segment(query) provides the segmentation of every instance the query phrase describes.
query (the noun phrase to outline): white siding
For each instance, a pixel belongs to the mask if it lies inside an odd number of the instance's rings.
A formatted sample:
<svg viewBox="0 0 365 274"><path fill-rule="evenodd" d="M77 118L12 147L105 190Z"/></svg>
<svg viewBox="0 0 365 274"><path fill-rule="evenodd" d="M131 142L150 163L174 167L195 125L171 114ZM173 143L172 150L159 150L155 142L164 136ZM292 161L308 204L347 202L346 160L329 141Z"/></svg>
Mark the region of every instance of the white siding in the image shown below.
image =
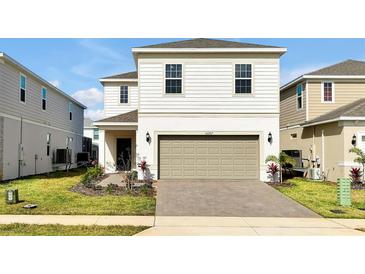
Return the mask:
<svg viewBox="0 0 365 274"><path fill-rule="evenodd" d="M142 59L139 60L139 78L140 100L139 112L143 113L154 112L174 113L172 112L201 113L279 113L279 62L278 58L256 59L188 59L180 60L158 59ZM170 94L166 95L164 92L164 63L178 63L183 64L183 94ZM242 64L248 63L253 65L253 95L234 94L234 63Z"/></svg>
<svg viewBox="0 0 365 274"><path fill-rule="evenodd" d="M83 109L73 102L73 120L69 121L68 104L70 100L55 90L47 86L47 110L43 111L41 107L41 91L42 83L25 72L21 72L27 77L26 84L26 103L21 103L19 99L19 79L20 71L8 63L0 63L0 113L21 117L40 123L81 134L83 130Z"/></svg>
<svg viewBox="0 0 365 274"><path fill-rule="evenodd" d="M138 109L138 88L137 84L131 83L104 83L104 114L105 118L113 116L132 111ZM128 104L120 104L120 86L125 85L128 85L129 100Z"/></svg>

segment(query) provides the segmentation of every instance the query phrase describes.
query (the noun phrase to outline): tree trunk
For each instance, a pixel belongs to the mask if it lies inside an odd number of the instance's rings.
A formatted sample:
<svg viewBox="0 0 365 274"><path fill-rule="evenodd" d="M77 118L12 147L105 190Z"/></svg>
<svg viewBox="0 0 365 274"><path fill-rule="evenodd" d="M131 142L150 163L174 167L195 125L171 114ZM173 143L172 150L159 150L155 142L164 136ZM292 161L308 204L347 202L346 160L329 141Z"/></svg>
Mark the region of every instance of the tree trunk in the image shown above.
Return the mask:
<svg viewBox="0 0 365 274"><path fill-rule="evenodd" d="M280 183L282 183L282 168L280 164Z"/></svg>

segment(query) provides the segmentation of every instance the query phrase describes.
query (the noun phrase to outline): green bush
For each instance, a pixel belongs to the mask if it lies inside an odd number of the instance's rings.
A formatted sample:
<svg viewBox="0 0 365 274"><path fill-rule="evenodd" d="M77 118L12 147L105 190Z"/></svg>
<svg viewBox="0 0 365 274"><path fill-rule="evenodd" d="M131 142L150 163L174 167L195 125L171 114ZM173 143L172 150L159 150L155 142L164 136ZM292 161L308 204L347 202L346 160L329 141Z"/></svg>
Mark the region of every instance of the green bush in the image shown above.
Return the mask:
<svg viewBox="0 0 365 274"><path fill-rule="evenodd" d="M103 170L101 166L97 165L95 167L91 167L87 169L86 173L82 176L81 181L81 183L87 186L91 184L93 180L94 180L103 175Z"/></svg>
<svg viewBox="0 0 365 274"><path fill-rule="evenodd" d="M138 179L138 172L135 170L134 169L131 173L131 179L134 181Z"/></svg>

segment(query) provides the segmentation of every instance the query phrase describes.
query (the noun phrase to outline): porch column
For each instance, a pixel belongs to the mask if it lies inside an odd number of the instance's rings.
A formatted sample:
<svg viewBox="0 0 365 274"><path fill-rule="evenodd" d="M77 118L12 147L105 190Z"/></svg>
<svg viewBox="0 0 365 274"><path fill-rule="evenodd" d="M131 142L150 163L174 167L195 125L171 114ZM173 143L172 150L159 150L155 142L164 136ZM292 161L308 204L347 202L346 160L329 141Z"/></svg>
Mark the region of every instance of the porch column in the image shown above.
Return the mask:
<svg viewBox="0 0 365 274"><path fill-rule="evenodd" d="M101 165L103 167L105 167L105 130L103 129L99 129L99 159L98 157L99 165Z"/></svg>

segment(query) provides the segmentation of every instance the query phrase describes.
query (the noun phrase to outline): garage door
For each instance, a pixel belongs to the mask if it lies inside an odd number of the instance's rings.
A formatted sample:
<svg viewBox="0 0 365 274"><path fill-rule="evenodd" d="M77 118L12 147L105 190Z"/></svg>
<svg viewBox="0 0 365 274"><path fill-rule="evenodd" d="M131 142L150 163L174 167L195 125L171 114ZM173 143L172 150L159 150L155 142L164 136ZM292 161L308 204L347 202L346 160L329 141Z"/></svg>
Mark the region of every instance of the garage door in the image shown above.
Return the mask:
<svg viewBox="0 0 365 274"><path fill-rule="evenodd" d="M259 178L259 149L258 136L181 136L176 135L172 136L159 136L159 179L224 179L228 180L237 179L248 179L250 180Z"/></svg>

